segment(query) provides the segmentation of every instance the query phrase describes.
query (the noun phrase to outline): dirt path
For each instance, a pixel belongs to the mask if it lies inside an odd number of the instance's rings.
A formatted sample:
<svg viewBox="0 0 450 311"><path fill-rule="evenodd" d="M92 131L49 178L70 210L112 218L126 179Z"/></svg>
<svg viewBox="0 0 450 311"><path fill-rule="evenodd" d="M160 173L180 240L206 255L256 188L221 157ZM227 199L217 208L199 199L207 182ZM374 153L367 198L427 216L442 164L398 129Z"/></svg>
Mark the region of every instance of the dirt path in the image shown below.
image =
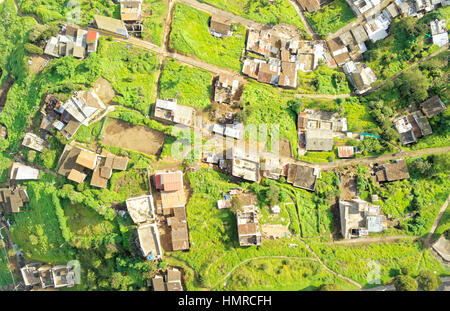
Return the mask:
<svg viewBox="0 0 450 311"><path fill-rule="evenodd" d="M449 48L449 47L448 43L447 45L442 47L438 50L432 53L418 62L412 64L394 75L385 80L381 83L374 86L369 91L364 94L367 95L375 91L383 86L388 82L393 80L398 77L403 73L406 71L414 68L433 57L434 57L443 52Z"/></svg>
<svg viewBox="0 0 450 311"><path fill-rule="evenodd" d="M297 1L292 0L288 0L289 3L293 6L297 13L303 24L306 28L306 30L313 40L321 40L320 36L317 34L309 23L304 13L304 11L301 7Z"/></svg>
<svg viewBox="0 0 450 311"><path fill-rule="evenodd" d="M417 239L420 237L414 236L409 236L402 235L398 236L389 236L381 237L363 238L353 239L341 240L323 243L328 245L341 244L345 244L349 245L356 244L364 244L377 242L388 243L395 242L401 239Z"/></svg>
<svg viewBox="0 0 450 311"><path fill-rule="evenodd" d="M22 14L22 13L19 8L17 0L14 0L15 7L18 15L20 17L30 17L36 20L37 23L42 24L44 23L36 16L38 15L32 14ZM1 0L0 3L2 2Z"/></svg>
<svg viewBox="0 0 450 311"><path fill-rule="evenodd" d="M430 231L426 237L424 241L424 245L425 247L429 247L432 236L434 233L440 221L450 202L450 195L449 195L440 210L432 226Z"/></svg>
<svg viewBox="0 0 450 311"><path fill-rule="evenodd" d="M222 10L211 5L205 3L201 3L195 0L177 0L178 2L186 4L197 9L205 12L211 15L216 15L221 17L227 19L233 23L240 23L248 28L252 28L258 30L262 29L265 25L256 22L233 14L229 12Z"/></svg>
<svg viewBox="0 0 450 311"><path fill-rule="evenodd" d="M309 98L318 98L329 99L344 98L348 98L355 95L351 94L335 94L337 95L329 94L296 94L295 97L298 98L306 97Z"/></svg>

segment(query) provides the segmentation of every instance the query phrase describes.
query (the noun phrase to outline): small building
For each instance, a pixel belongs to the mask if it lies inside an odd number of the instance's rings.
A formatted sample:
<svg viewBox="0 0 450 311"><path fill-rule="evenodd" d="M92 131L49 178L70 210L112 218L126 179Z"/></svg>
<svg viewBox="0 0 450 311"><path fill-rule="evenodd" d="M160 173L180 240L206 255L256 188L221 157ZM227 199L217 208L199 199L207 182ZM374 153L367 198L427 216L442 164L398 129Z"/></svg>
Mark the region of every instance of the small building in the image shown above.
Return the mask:
<svg viewBox="0 0 450 311"><path fill-rule="evenodd" d="M375 167L374 171L376 182L388 182L400 180L404 179L408 179L410 177L407 165L405 159L396 160L394 163L385 164Z"/></svg>
<svg viewBox="0 0 450 311"><path fill-rule="evenodd" d="M299 3L303 10L305 10L309 13L315 12L316 11L320 9L320 1L318 0L297 0L298 4Z"/></svg>
<svg viewBox="0 0 450 311"><path fill-rule="evenodd" d="M182 190L183 188L183 173L180 171L177 171L173 172L157 172L154 177L155 181L155 186L157 190L165 191L167 191L165 192Z"/></svg>
<svg viewBox="0 0 450 311"><path fill-rule="evenodd" d="M113 35L118 35L122 37L129 38L129 35L126 27L123 21L109 17L98 15L94 15L94 25L100 30L108 34Z"/></svg>
<svg viewBox="0 0 450 311"><path fill-rule="evenodd" d="M70 115L71 117L85 126L89 126L89 122L99 113L105 109L106 107L99 97L96 92L92 90L93 91L79 91L74 94L71 98L61 105L59 111L62 115L66 110Z"/></svg>
<svg viewBox="0 0 450 311"><path fill-rule="evenodd" d="M219 124L214 124L212 130L213 133L221 135L227 137L235 139L240 139L242 135L243 131L243 123L240 122L235 120L232 124L227 124L223 125Z"/></svg>
<svg viewBox="0 0 450 311"><path fill-rule="evenodd" d="M90 31L87 31L86 39L87 51L89 54L97 51L98 43L99 38L100 36L98 32L93 30L88 30Z"/></svg>
<svg viewBox="0 0 450 311"><path fill-rule="evenodd" d="M254 154L246 154L243 150L236 148L232 148L232 159L231 163L232 171L232 175L246 180L255 182L259 182L260 177L259 170L259 157Z"/></svg>
<svg viewBox="0 0 450 311"><path fill-rule="evenodd" d="M231 23L228 21L221 19L216 16L212 16L210 20L210 25L209 30L211 34L215 37L220 38L232 36L233 32L231 30Z"/></svg>
<svg viewBox="0 0 450 311"><path fill-rule="evenodd" d="M261 170L263 177L270 178L270 179L279 180L281 176L287 176L288 165L283 163L283 165L281 162L279 158L276 154L267 152L261 156Z"/></svg>
<svg viewBox="0 0 450 311"><path fill-rule="evenodd" d="M399 134L399 139L404 145L416 142L418 138L432 134L432 129L425 115L421 111L417 111L402 117L394 121L395 128L396 128Z"/></svg>
<svg viewBox="0 0 450 311"><path fill-rule="evenodd" d="M165 277L161 275L156 275L152 280L153 290L156 291L182 291L183 289L181 281L181 271L175 268L171 268L167 270L167 273Z"/></svg>
<svg viewBox="0 0 450 311"><path fill-rule="evenodd" d="M363 63L349 61L342 67L347 76L350 82L356 90L357 94L363 94L372 88L372 84L378 79L370 67Z"/></svg>
<svg viewBox="0 0 450 311"><path fill-rule="evenodd" d="M217 79L214 86L214 101L219 103L223 103L230 104L232 101L239 87L239 82L237 79L233 79L231 76L220 74Z"/></svg>
<svg viewBox="0 0 450 311"><path fill-rule="evenodd" d="M54 266L46 264L34 263L30 263L25 265L21 268L21 272L24 282L27 287L40 288L44 289L49 288L53 288L72 287L76 284L75 275L75 271L74 271L66 265L60 265Z"/></svg>
<svg viewBox="0 0 450 311"><path fill-rule="evenodd" d="M439 239L432 245L433 250L447 262L450 262L450 240L447 240L444 235L441 235Z"/></svg>
<svg viewBox="0 0 450 311"><path fill-rule="evenodd" d="M140 20L141 18L142 0L119 0L120 4L120 10L121 20L125 22L135 22Z"/></svg>
<svg viewBox="0 0 450 311"><path fill-rule="evenodd" d="M24 207L26 203L29 203L29 198L25 188L18 187L13 189L0 189L0 206L4 212L9 213L16 213L20 212L22 207Z"/></svg>
<svg viewBox="0 0 450 311"><path fill-rule="evenodd" d="M273 64L265 63L260 63L258 73L257 81L263 83L271 84L274 85L278 85L279 80L281 72L281 67Z"/></svg>
<svg viewBox="0 0 450 311"><path fill-rule="evenodd" d="M438 20L436 19L430 23L432 39L433 40L433 44L435 44L440 47L442 47L446 45L448 45L449 41L448 37L448 33L447 29L446 20Z"/></svg>
<svg viewBox="0 0 450 311"><path fill-rule="evenodd" d="M20 163L18 162L14 162L10 168L9 177L12 180L38 180L39 176L40 170Z"/></svg>
<svg viewBox="0 0 450 311"><path fill-rule="evenodd" d="M157 118L177 124L188 126L193 126L193 122L195 114L195 110L194 108L177 104L177 99L164 99L166 100L157 99L155 106L154 114L155 118Z"/></svg>
<svg viewBox="0 0 450 311"><path fill-rule="evenodd" d="M261 245L262 241L261 233L259 229L258 214L258 208L255 206L245 206L242 211L237 211L237 222L238 228L239 242L241 246Z"/></svg>
<svg viewBox="0 0 450 311"><path fill-rule="evenodd" d="M385 227L386 219L381 213L380 207L369 203L358 198L355 198L349 201L339 201L339 205L341 225L341 233L345 240L346 239L368 236L370 232L382 232Z"/></svg>
<svg viewBox="0 0 450 311"><path fill-rule="evenodd" d="M368 36L370 40L374 43L379 40L386 38L388 36L388 32L387 31L389 27L390 23L390 17L383 13L379 13L367 19L367 23L364 26Z"/></svg>
<svg viewBox="0 0 450 311"><path fill-rule="evenodd" d="M297 71L297 67L296 63L283 61L281 65L281 73L279 77L278 84L279 86L289 88L297 88L297 78L298 76Z"/></svg>
<svg viewBox="0 0 450 311"><path fill-rule="evenodd" d="M327 41L328 46L331 54L336 62L337 65L340 66L350 60L350 56L349 52L347 48L339 37L335 38Z"/></svg>
<svg viewBox="0 0 450 311"><path fill-rule="evenodd" d="M426 100L420 104L420 107L423 112L426 116L427 118L431 118L437 115L447 109L447 108L443 101L437 95L432 97L431 97Z"/></svg>
<svg viewBox="0 0 450 311"><path fill-rule="evenodd" d="M32 286L39 285L41 281L40 278L40 274L38 268L39 270L40 264L38 263L29 263L31 264L27 264L21 268L21 272L23 280L24 280L25 286Z"/></svg>
<svg viewBox="0 0 450 311"><path fill-rule="evenodd" d="M60 265L52 267L51 272L52 278L54 285L55 288L68 287L73 287L75 284L75 272L72 270L68 269L66 265Z"/></svg>
<svg viewBox="0 0 450 311"><path fill-rule="evenodd" d="M338 149L338 157L341 158L350 158L354 157L354 147L352 146L339 146Z"/></svg>
<svg viewBox="0 0 450 311"><path fill-rule="evenodd" d="M351 32L357 43L363 43L369 40L369 38L366 31L362 25L359 25L351 29Z"/></svg>
<svg viewBox="0 0 450 311"><path fill-rule="evenodd" d="M328 129L316 128L318 129L307 129L305 132L305 138L306 144L305 149L308 151L332 151L334 142L333 138L333 134L332 130Z"/></svg>
<svg viewBox="0 0 450 311"><path fill-rule="evenodd" d="M152 223L153 224L147 224L139 226L137 230L140 247L144 257L149 260L157 260L162 258L162 249L160 243L159 233L156 224Z"/></svg>
<svg viewBox="0 0 450 311"><path fill-rule="evenodd" d="M137 224L155 220L155 210L152 195L144 195L138 197L126 199L126 203L127 209L134 223Z"/></svg>
<svg viewBox="0 0 450 311"><path fill-rule="evenodd" d="M43 139L39 137L33 133L29 132L31 133L26 133L24 139L22 143L22 145L39 152L42 152L45 148L49 149L49 143Z"/></svg>
<svg viewBox="0 0 450 311"><path fill-rule="evenodd" d="M320 174L320 169L304 165L290 163L288 169L287 182L293 184L293 186L307 190L311 191L315 191L316 181Z"/></svg>
<svg viewBox="0 0 450 311"><path fill-rule="evenodd" d="M387 11L391 19L392 19L398 16L399 14L399 12L396 5L394 4L396 3L390 3L386 8Z"/></svg>

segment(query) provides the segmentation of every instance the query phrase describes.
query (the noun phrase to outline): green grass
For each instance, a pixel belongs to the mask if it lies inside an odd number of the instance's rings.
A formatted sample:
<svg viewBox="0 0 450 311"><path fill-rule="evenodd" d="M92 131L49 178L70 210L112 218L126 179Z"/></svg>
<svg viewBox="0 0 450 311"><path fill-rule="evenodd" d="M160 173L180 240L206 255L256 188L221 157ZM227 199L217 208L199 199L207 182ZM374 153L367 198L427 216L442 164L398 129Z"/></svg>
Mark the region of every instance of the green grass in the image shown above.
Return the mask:
<svg viewBox="0 0 450 311"><path fill-rule="evenodd" d="M195 9L185 4L179 3L175 7L174 20L171 33L170 42L170 48L186 55L197 57L204 61L218 66L232 69L239 72L241 69L240 56L245 47L246 28L241 25L232 25L233 34L231 37L221 38L216 38L209 33L209 23L210 15L204 12Z"/></svg>
<svg viewBox="0 0 450 311"><path fill-rule="evenodd" d="M74 12L76 15L77 7L68 8L68 1L46 0L18 0L20 10L24 13L29 13L37 15L40 20L45 23L56 20L65 21L67 14ZM76 3L80 3L79 11L80 13L80 22L83 26L92 21L95 14L114 17L120 19L120 6L112 1L104 0L82 0Z"/></svg>
<svg viewBox="0 0 450 311"><path fill-rule="evenodd" d="M294 8L287 0L275 0L273 4L271 4L267 1L261 0L256 1L252 0L244 0L240 1L230 0L199 0L199 2L207 3L218 8L260 23L263 24L269 24L273 25L285 23L297 26L297 27L308 40L309 36L304 25L303 25Z"/></svg>
<svg viewBox="0 0 450 311"><path fill-rule="evenodd" d="M30 197L30 201L28 210L14 215L14 222L11 227L11 233L14 241L29 261L36 260L51 263L64 263L71 259L70 250L63 237L58 220L52 198L52 195L57 189L48 182L38 181L40 182L29 182L27 185L27 191Z"/></svg>
<svg viewBox="0 0 450 311"><path fill-rule="evenodd" d="M435 231L435 235L439 236L443 234L446 230L450 230L450 210L447 206L447 208L441 218L437 227Z"/></svg>
<svg viewBox="0 0 450 311"><path fill-rule="evenodd" d="M6 152L4 151L0 153L0 183L3 183L7 181L8 170L11 165L13 161L13 157Z"/></svg>
<svg viewBox="0 0 450 311"><path fill-rule="evenodd" d="M347 94L351 93L348 82L346 78L344 73L338 69L332 69L327 66L328 65L320 64L316 70L309 72L298 71L298 93L309 94Z"/></svg>
<svg viewBox="0 0 450 311"><path fill-rule="evenodd" d="M13 283L13 279L10 271L7 256L8 256L6 248L0 245L0 287L8 285ZM1 244L2 242L0 238Z"/></svg>
<svg viewBox="0 0 450 311"><path fill-rule="evenodd" d="M114 99L118 104L135 109L145 115L149 114L151 105L155 100L156 93L157 69L157 58L155 54L146 50L134 47L130 47L125 44L103 39L100 43L98 50L98 55L101 60L101 74L109 81L110 81L115 92L119 94Z"/></svg>
<svg viewBox="0 0 450 311"><path fill-rule="evenodd" d="M271 258L267 259L255 259L241 266L231 274L231 276L225 289L238 291L249 290L261 290L296 291L310 291L317 290L321 284L334 284L343 290L357 290L356 286L334 275L328 271L320 264L310 259L297 259L293 258L289 259Z"/></svg>
<svg viewBox="0 0 450 311"><path fill-rule="evenodd" d="M162 45L164 21L165 14L167 10L167 5L165 0L145 0L143 6L143 13L151 13L151 15L146 17L143 22L144 29L143 30L142 36L144 40L148 41L160 46Z"/></svg>
<svg viewBox="0 0 450 311"><path fill-rule="evenodd" d="M159 94L158 98L176 98L179 104L201 109L206 108L210 105L212 74L204 70L182 65L171 59L170 61L165 61L160 79Z"/></svg>
<svg viewBox="0 0 450 311"><path fill-rule="evenodd" d="M297 155L297 148L298 142L296 125L297 121L297 117L294 111L289 108L289 101L295 99L291 94L264 84L253 81L249 81L244 87L243 96L243 101L250 104L249 105L251 112L246 124L267 124L267 126L270 130L271 125L279 125L279 139L286 137L290 142L294 155Z"/></svg>
<svg viewBox="0 0 450 311"><path fill-rule="evenodd" d="M367 288L378 286L369 284L370 278L374 271L374 266L369 262L374 261L380 263L380 276L381 284L387 284L397 274L402 267L410 267L412 276L417 276L420 270L425 269L436 271L440 276L450 275L450 270L443 265L431 255L430 251L422 249L420 241L413 242L405 240L397 243L373 243L361 246L351 245L327 245L311 243L311 247L329 268L354 280Z"/></svg>
<svg viewBox="0 0 450 311"><path fill-rule="evenodd" d="M354 14L350 7L345 0L334 0L333 2L324 6L320 9L310 14L306 12L304 12L309 22L314 29L322 38L326 38L330 34L334 33L342 27L356 19Z"/></svg>

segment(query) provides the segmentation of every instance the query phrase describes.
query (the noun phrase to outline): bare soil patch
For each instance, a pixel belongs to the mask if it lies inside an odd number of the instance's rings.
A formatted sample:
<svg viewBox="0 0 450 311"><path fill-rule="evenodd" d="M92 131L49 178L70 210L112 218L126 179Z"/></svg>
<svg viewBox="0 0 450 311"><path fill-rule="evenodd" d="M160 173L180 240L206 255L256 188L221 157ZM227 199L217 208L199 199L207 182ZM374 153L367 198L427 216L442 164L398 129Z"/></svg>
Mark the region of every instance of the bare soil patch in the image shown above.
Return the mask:
<svg viewBox="0 0 450 311"><path fill-rule="evenodd" d="M105 105L109 105L113 102L112 101L116 94L112 87L110 82L102 77L100 77L96 82L94 86L94 90Z"/></svg>
<svg viewBox="0 0 450 311"><path fill-rule="evenodd" d="M0 88L0 107L3 107L5 104L7 99L7 95L14 82L14 80L10 77L9 76L8 80L3 83Z"/></svg>
<svg viewBox="0 0 450 311"><path fill-rule="evenodd" d="M262 227L262 232L264 237L271 238L279 238L286 237L286 235L290 233L287 227L281 224L263 224Z"/></svg>
<svg viewBox="0 0 450 311"><path fill-rule="evenodd" d="M157 155L161 152L165 139L165 134L161 132L142 126L133 125L123 121L115 119L110 119L105 127L101 141L104 144L117 147L144 153L150 155Z"/></svg>
<svg viewBox="0 0 450 311"><path fill-rule="evenodd" d="M31 62L33 62L29 65L30 69L30 72L34 74L39 74L45 67L50 59L50 57L48 57L40 55L34 55L30 57Z"/></svg>
<svg viewBox="0 0 450 311"><path fill-rule="evenodd" d="M291 149L291 144L288 140L284 139L283 139L279 141L279 150L280 156L285 157L293 157L292 148Z"/></svg>

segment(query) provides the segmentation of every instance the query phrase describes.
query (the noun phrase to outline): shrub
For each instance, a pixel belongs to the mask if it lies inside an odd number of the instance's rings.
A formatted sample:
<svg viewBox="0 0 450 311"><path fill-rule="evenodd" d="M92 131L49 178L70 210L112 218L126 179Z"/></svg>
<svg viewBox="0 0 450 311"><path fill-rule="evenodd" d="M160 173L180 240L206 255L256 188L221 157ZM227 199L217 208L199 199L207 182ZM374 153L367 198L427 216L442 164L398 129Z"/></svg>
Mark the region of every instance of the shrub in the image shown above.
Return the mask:
<svg viewBox="0 0 450 311"><path fill-rule="evenodd" d="M419 288L420 288L425 291L433 291L437 289L441 284L442 283L440 277L432 272L428 270L422 270L419 274L417 281L418 283Z"/></svg>
<svg viewBox="0 0 450 311"><path fill-rule="evenodd" d="M37 54L42 55L43 53L43 49L35 45L30 43L26 43L24 46L24 47L28 54Z"/></svg>
<svg viewBox="0 0 450 311"><path fill-rule="evenodd" d="M394 285L396 290L399 291L417 291L418 286L416 280L410 276L406 275L399 275L401 276L397 276L394 280Z"/></svg>

